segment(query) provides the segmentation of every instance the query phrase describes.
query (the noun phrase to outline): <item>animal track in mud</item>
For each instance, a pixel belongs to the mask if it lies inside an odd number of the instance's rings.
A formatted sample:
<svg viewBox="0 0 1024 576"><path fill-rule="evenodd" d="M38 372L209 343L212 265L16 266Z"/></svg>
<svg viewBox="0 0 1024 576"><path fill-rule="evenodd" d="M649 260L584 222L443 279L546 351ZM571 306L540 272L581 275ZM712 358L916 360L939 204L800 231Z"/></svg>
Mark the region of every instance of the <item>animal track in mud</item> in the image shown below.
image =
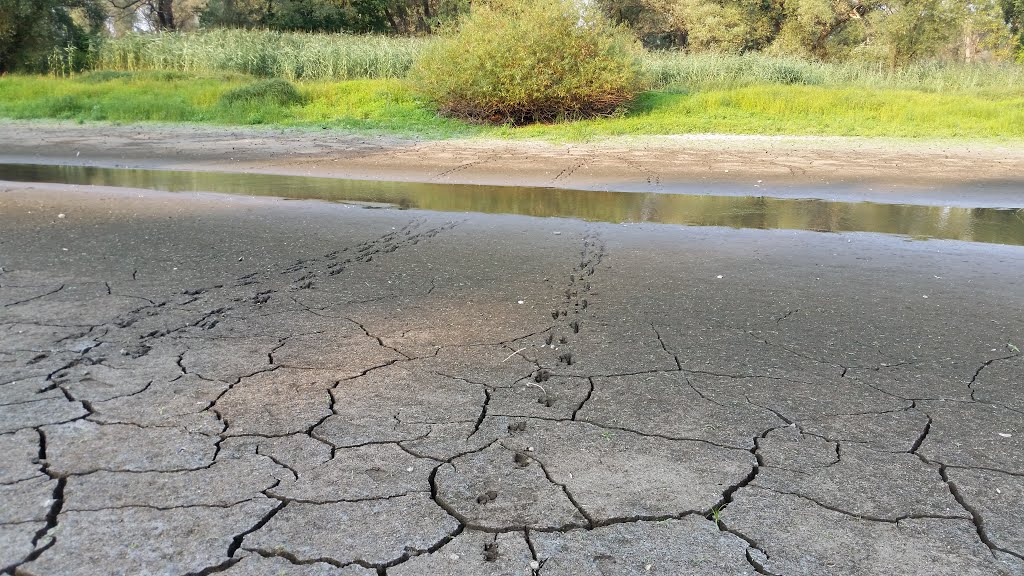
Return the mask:
<svg viewBox="0 0 1024 576"><path fill-rule="evenodd" d="M585 159L581 159L574 162L569 166L564 169L552 179L552 183L556 183L562 180L568 179L580 169L587 165L588 161Z"/></svg>
<svg viewBox="0 0 1024 576"><path fill-rule="evenodd" d="M640 163L626 156L619 156L619 159L628 167L644 174L647 183L656 187L660 187L662 180L660 174L644 166Z"/></svg>
<svg viewBox="0 0 1024 576"><path fill-rule="evenodd" d="M443 171L435 175L434 178L442 178L468 169L493 160L494 156L490 156L464 163Z"/></svg>
<svg viewBox="0 0 1024 576"><path fill-rule="evenodd" d="M426 220L418 219L410 222L377 238L365 241L353 247L333 251L321 257L298 261L283 272L284 275L294 274L298 276L292 279L292 290L307 290L315 287L317 281L340 275L354 265L372 263L376 256L394 253L404 248L410 247L435 237L442 232L453 229L457 224L452 222L433 228L424 228Z"/></svg>
<svg viewBox="0 0 1024 576"><path fill-rule="evenodd" d="M485 505L491 502L496 500L498 497L498 492L494 490L489 490L482 494L477 497L476 502L481 505Z"/></svg>
<svg viewBox="0 0 1024 576"><path fill-rule="evenodd" d="M572 335L578 335L583 327L583 317L589 313L590 299L593 294L591 279L604 259L606 251L605 243L596 232L589 230L583 235L583 245L580 251L580 260L568 276L568 281L563 291L562 306L551 311L551 316L557 323L545 338L545 345L552 347L557 340L559 345L565 346L570 344ZM574 363L572 352L567 350L558 356L558 364L570 366Z"/></svg>

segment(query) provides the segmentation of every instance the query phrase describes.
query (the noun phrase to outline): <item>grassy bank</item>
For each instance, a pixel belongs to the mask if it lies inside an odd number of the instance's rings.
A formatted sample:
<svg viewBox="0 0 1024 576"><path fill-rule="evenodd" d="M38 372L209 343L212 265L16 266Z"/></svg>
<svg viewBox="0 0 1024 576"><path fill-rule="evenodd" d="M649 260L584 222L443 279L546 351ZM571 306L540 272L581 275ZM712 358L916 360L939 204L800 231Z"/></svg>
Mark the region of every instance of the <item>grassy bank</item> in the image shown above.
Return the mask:
<svg viewBox="0 0 1024 576"><path fill-rule="evenodd" d="M254 77L236 74L196 75L177 72L116 72L104 71L67 78L28 76L0 77L0 117L23 119L53 118L86 121L143 122L147 121L335 128L437 138L479 136L510 138L534 137L562 141L577 141L616 135L651 135L697 133L883 136L922 138L1024 138L1024 91L988 88L950 92L794 84L761 84L687 91L666 90L644 93L626 113L610 118L521 127L486 127L438 117L428 104L417 98L404 81L396 79L298 82L301 100L289 103L258 97L238 100L224 97L227 93L259 83Z"/></svg>
<svg viewBox="0 0 1024 576"><path fill-rule="evenodd" d="M621 113L609 118L513 128L475 125L438 117L429 104L417 96L403 79L428 40L418 39L237 30L218 30L199 33L131 35L102 43L90 57L95 71L63 77L0 76L0 117L24 119L56 118L83 121L143 122L147 121L335 128L437 138L479 136L511 138L534 137L571 142L608 136L701 133L881 136L929 138L1024 139L1024 67L1012 65L921 64L895 70L864 63L825 63L755 54L743 55L644 53L643 64L651 88ZM286 101L265 93L259 82L267 78L293 80L298 93Z"/></svg>

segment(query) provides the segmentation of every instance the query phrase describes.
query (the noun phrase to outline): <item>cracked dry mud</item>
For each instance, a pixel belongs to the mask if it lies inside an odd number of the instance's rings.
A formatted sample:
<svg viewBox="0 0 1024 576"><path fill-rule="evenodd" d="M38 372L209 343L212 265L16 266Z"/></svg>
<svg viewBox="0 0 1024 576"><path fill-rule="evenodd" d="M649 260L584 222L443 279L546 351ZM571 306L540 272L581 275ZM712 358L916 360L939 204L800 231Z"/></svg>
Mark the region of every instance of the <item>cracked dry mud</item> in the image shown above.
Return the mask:
<svg viewBox="0 0 1024 576"><path fill-rule="evenodd" d="M6 185L0 205L0 572L19 575L442 576L703 575L1024 575L1024 369L1024 252L1020 248L851 234L604 225L560 220L373 210L309 202Z"/></svg>

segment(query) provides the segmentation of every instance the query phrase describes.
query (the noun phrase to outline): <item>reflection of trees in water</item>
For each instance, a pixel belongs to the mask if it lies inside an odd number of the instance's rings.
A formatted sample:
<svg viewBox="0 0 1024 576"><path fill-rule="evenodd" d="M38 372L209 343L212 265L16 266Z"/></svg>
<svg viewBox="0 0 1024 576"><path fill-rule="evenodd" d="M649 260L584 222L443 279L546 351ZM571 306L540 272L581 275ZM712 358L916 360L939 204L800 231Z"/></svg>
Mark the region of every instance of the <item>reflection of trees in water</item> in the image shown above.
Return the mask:
<svg viewBox="0 0 1024 576"><path fill-rule="evenodd" d="M878 232L926 237L1024 245L1024 209L959 208L868 203L850 203L757 197L608 192L537 188L451 185L347 180L296 176L98 168L85 166L0 165L0 179L140 188L170 191L213 192L295 198L388 203L403 209L417 208L436 211L516 214L545 217L565 217L608 222L646 222L769 229Z"/></svg>

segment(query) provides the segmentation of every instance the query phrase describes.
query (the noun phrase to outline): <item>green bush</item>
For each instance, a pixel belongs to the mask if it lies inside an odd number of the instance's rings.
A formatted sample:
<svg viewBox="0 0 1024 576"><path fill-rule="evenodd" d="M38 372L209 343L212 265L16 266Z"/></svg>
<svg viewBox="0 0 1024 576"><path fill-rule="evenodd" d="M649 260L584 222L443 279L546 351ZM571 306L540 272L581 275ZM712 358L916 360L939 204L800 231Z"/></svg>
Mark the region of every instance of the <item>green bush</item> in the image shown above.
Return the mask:
<svg viewBox="0 0 1024 576"><path fill-rule="evenodd" d="M220 103L224 105L260 103L273 104L280 106L285 106L302 103L304 99L296 87L288 81L283 79L268 79L259 81L225 92L220 98Z"/></svg>
<svg viewBox="0 0 1024 576"><path fill-rule="evenodd" d="M518 124L609 115L634 98L645 84L640 60L643 54L640 44L628 30L614 25L595 10L573 0L494 0L482 4L474 3L470 15L463 20L457 30L444 33L440 41L427 47L409 75L418 91L436 102L442 113L471 120Z"/></svg>

